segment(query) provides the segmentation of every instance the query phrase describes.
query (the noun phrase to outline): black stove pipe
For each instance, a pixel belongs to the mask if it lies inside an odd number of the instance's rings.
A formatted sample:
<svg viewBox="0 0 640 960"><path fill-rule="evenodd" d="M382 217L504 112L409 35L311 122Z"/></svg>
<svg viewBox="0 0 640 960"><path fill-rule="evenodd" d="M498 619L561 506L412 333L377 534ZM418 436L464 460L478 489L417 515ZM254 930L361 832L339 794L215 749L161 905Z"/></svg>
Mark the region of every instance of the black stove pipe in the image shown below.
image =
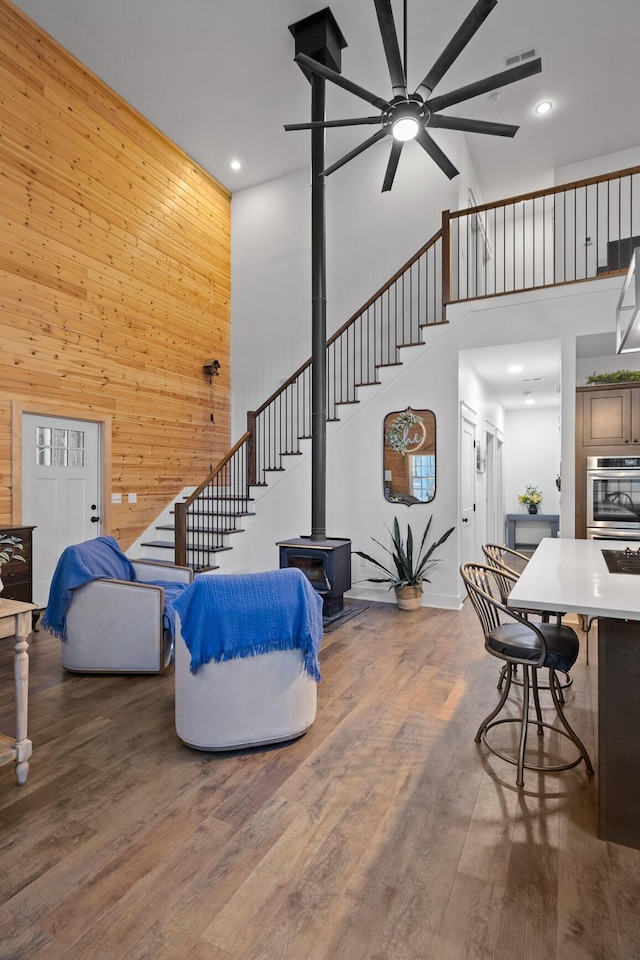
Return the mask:
<svg viewBox="0 0 640 960"><path fill-rule="evenodd" d="M312 484L311 523L311 541L326 540L326 430L327 408L326 385L326 250L325 227L325 178L322 174L325 164L325 131L320 127L311 130L311 221L312 231L311 254L312 316L312 398L311 422L312 440L311 462ZM311 74L311 113L313 121L325 121L325 79Z"/></svg>

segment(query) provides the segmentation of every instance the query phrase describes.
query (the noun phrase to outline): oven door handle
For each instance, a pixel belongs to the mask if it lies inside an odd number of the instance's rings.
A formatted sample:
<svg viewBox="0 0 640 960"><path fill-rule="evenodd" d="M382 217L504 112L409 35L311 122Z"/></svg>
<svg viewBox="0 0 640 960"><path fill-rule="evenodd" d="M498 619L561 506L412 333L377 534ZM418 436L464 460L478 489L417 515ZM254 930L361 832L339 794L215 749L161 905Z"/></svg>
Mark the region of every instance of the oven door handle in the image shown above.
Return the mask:
<svg viewBox="0 0 640 960"><path fill-rule="evenodd" d="M636 541L640 540L640 530L636 529L604 528L606 527L596 528L591 527L587 529L587 539L596 540L619 540Z"/></svg>

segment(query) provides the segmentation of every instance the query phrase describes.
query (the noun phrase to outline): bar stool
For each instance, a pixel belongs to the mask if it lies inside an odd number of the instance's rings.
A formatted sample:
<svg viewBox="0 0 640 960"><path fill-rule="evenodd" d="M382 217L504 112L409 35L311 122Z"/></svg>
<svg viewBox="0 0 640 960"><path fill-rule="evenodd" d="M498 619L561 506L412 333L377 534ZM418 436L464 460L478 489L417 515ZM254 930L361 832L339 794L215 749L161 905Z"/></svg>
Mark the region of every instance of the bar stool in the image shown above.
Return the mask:
<svg viewBox="0 0 640 960"><path fill-rule="evenodd" d="M559 771L572 768L584 760L588 773L593 774L593 768L585 747L565 717L558 693L556 670L569 671L577 659L579 648L578 636L571 627L545 622L533 623L514 610L507 607L493 595L498 591L494 567L472 562L461 565L460 571L467 592L482 626L487 652L506 663L505 684L498 704L482 722L475 737L476 742L482 741L491 753L517 766L517 786L522 787L524 783L524 769L543 771ZM579 752L577 758L566 763L550 764L536 764L525 761L528 727L536 725L538 736L543 737L545 727L570 740ZM497 749L487 738L488 730L505 723L520 723L520 731L517 757L510 756ZM549 670L549 686L555 710L563 730L543 721L539 698L538 672L542 667ZM521 665L523 670L522 689L522 708L519 718L498 718L506 703L511 689L515 665ZM529 715L530 691L532 691L535 717Z"/></svg>
<svg viewBox="0 0 640 960"><path fill-rule="evenodd" d="M492 565L497 565L507 568L514 576L519 576L529 561L529 556L504 545L488 543L483 545L482 549L488 562Z"/></svg>
<svg viewBox="0 0 640 960"><path fill-rule="evenodd" d="M506 606L509 594L514 584L529 561L529 557L513 549L503 545L489 543L484 544L482 548L490 566L495 567L494 577L499 589L501 602ZM540 616L543 622L549 622L554 616L557 626L561 624L564 612L550 611L528 610L519 608L518 613L528 619L531 616ZM565 678L565 682L558 681L558 688L560 699L564 703L563 691L572 685L572 677L567 673L563 671ZM505 664L501 670L497 689L502 690L506 669ZM519 684L521 682L514 673L513 682ZM538 689L548 689L545 685L541 685Z"/></svg>

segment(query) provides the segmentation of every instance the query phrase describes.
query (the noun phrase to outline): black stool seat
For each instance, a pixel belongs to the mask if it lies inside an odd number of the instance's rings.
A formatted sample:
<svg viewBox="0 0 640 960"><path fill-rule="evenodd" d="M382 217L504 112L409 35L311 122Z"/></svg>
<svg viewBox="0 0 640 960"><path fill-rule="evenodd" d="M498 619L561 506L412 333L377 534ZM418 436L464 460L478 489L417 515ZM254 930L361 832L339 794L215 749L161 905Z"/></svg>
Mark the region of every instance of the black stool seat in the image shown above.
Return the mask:
<svg viewBox="0 0 640 960"><path fill-rule="evenodd" d="M517 623L501 624L489 632L487 639L487 645L494 654L504 659L510 658L519 662L530 662L536 666L564 671L569 671L576 661L579 650L579 638L573 629L567 626L547 623L536 623L537 630L545 637L546 651L543 662L539 663L542 650L538 635L527 626Z"/></svg>

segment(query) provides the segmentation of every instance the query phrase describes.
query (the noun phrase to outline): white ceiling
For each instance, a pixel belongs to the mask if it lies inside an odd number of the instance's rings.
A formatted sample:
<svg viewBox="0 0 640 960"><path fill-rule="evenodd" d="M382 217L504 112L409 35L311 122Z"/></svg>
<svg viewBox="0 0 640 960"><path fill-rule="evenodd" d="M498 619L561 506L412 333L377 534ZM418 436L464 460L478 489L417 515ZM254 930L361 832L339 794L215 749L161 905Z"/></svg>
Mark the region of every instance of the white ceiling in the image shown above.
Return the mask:
<svg viewBox="0 0 640 960"><path fill-rule="evenodd" d="M525 401L529 399L535 401L529 409L558 408L561 402L561 349L559 340L511 344L466 350L463 355L506 410L529 408ZM509 370L517 365L521 370Z"/></svg>
<svg viewBox="0 0 640 960"><path fill-rule="evenodd" d="M293 59L294 45L288 26L327 6L324 0L49 0L13 0L26 13L232 191L309 167L309 133L285 133L282 124L309 120L310 86ZM486 94L444 112L521 125L515 140L468 134L467 139L485 201L553 184L553 168L640 146L640 113L629 67L636 63L640 24L640 0L501 0L436 90L436 95L505 69L505 57L533 47L542 58L542 74L503 88L496 104ZM559 406L560 350L557 341L466 352L469 360L507 410L522 406L528 389L538 406ZM342 54L343 75L387 99L392 91L372 0L331 0L330 8L348 44ZM409 25L408 61L411 90L419 83L474 4L475 0L407 0ZM334 119L376 113L367 103L327 83L327 118ZM372 127L327 131L326 157L330 163L371 134ZM536 102L551 98L555 109L543 118L534 114ZM400 37L403 3L392 0ZM230 160L237 157L244 165L238 174L229 169ZM507 374L509 364L522 362L523 373ZM417 168L401 161L397 178ZM425 171L433 162L424 154Z"/></svg>
<svg viewBox="0 0 640 960"><path fill-rule="evenodd" d="M14 0L19 7L230 189L242 188L309 166L309 133L285 133L282 124L309 120L309 85L296 64L289 25L327 6L326 0L48 0ZM633 73L640 34L640 1L629 0L501 0L436 90L438 94L505 69L504 58L535 46L542 59L542 74L504 88L495 106L486 94L445 112L522 125L514 140L468 134L472 156L486 200L550 184L552 168L640 145L640 116ZM392 93L372 0L332 0L330 7L349 45L343 52L343 75L386 98ZM411 89L415 88L472 7L475 0L408 0L409 35L408 70ZM332 119L373 113L366 103L328 83L327 116ZM334 131L327 134L327 160L334 160L369 135L371 127ZM554 101L554 110L544 118L536 117L532 107L546 97ZM241 160L244 168L237 174L228 168L232 156ZM402 2L393 0L397 23L402 21Z"/></svg>

